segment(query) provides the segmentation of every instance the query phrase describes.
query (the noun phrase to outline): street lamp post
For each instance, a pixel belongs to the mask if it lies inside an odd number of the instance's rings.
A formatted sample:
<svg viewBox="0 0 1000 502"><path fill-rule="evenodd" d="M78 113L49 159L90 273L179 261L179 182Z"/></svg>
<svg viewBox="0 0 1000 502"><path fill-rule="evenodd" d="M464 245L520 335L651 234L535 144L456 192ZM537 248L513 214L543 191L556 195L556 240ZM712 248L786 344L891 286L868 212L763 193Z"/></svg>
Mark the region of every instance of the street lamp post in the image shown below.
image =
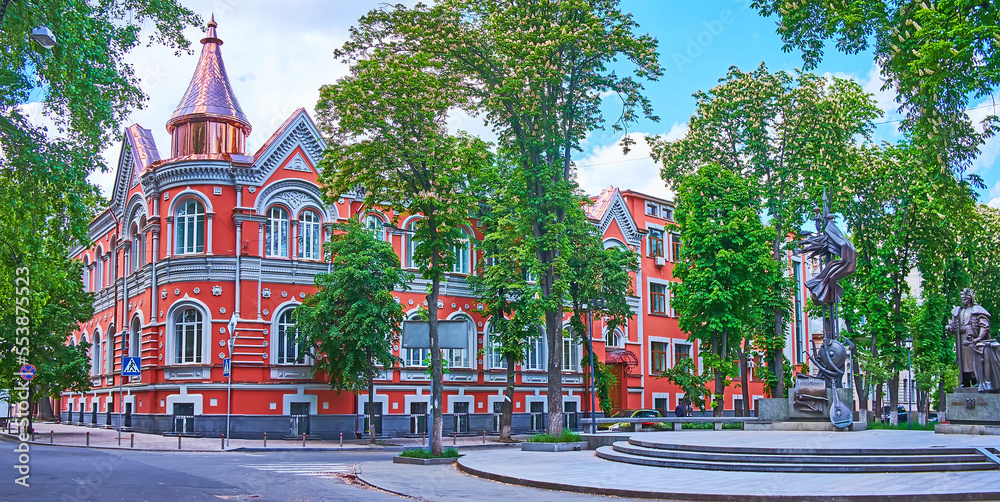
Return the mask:
<svg viewBox="0 0 1000 502"><path fill-rule="evenodd" d="M594 358L593 341L593 319L592 312L594 307L604 308L604 299L597 299L590 302L587 309L588 315L588 321L589 333L587 338L588 342L590 365L590 387L591 403L590 407L591 429L591 434L596 434L596 419L595 415L596 409L596 371Z"/></svg>
<svg viewBox="0 0 1000 502"><path fill-rule="evenodd" d="M911 389L913 385L913 378L911 358L911 351L913 344L912 338L908 338L903 341L907 350L908 362L908 383L906 391L907 393L907 415L908 429L912 431L912 393Z"/></svg>

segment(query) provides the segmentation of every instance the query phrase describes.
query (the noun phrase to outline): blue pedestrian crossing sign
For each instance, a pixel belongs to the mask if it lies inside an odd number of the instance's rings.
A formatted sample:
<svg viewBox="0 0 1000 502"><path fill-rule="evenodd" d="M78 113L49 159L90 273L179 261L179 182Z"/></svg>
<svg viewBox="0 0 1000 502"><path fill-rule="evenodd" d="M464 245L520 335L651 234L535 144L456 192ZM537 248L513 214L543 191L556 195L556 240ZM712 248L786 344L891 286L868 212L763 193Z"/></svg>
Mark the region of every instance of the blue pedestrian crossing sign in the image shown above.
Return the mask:
<svg viewBox="0 0 1000 502"><path fill-rule="evenodd" d="M223 361L223 376L226 377L230 376L231 364L231 359L229 358L224 358Z"/></svg>
<svg viewBox="0 0 1000 502"><path fill-rule="evenodd" d="M123 365L122 376L141 376L141 361L140 357L123 357Z"/></svg>

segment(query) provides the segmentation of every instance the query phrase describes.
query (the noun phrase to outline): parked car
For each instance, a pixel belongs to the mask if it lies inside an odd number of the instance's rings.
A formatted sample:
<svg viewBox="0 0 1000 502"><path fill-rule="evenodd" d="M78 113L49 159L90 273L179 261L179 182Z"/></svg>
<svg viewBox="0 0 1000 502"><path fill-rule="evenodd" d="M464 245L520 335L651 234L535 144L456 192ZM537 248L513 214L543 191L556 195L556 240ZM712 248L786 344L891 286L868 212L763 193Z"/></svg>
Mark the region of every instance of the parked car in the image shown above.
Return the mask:
<svg viewBox="0 0 1000 502"><path fill-rule="evenodd" d="M624 409L613 414L610 418L658 418L663 416L659 411L651 409L640 409L636 410ZM608 429L612 431L635 431L635 423L622 422L624 423L599 424L601 429ZM642 422L642 428L666 428L666 424L655 422Z"/></svg>
<svg viewBox="0 0 1000 502"><path fill-rule="evenodd" d="M902 405L897 406L898 423L904 423L908 422L908 411L906 407ZM939 417L937 412L930 412L926 420L930 423L935 423L939 421ZM889 410L890 410L889 406L884 406L883 409L882 417L884 421L888 422L890 418Z"/></svg>

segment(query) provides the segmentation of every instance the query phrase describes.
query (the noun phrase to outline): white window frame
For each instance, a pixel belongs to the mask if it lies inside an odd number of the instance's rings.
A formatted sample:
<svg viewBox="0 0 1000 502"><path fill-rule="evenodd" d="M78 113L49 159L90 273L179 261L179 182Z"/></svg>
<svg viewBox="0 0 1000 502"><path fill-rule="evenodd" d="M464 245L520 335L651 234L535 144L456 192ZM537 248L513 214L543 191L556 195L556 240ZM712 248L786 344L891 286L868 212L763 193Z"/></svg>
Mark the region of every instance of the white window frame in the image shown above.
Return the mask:
<svg viewBox="0 0 1000 502"><path fill-rule="evenodd" d="M289 358L287 354L281 355L282 349L288 349L287 341L289 335L295 337L295 333L288 334L289 328L293 328L295 323L291 316L293 310L298 304L294 302L286 306L281 307L272 318L271 334L273 332L272 344L274 348L272 356L273 364L278 365L307 365L311 364L311 359L306 347L302 346L299 342L293 340L294 357ZM283 322L284 316L288 316L287 322Z"/></svg>
<svg viewBox="0 0 1000 502"><path fill-rule="evenodd" d="M547 354L547 343L545 334L540 331L537 337L529 338L528 345L522 366L522 371L542 371L546 370ZM533 353L538 357L532 358Z"/></svg>
<svg viewBox="0 0 1000 502"><path fill-rule="evenodd" d="M484 363L485 369L499 370L507 368L507 362L501 353L497 350L498 346L494 340L493 325L490 321L484 331L484 342L485 352Z"/></svg>
<svg viewBox="0 0 1000 502"><path fill-rule="evenodd" d="M449 317L449 320L464 320L467 324L468 328L467 333L468 345L466 349L442 349L442 357L448 361L448 369L455 368L466 369L475 368L475 364L470 356L470 352L476 347L476 339L477 331L475 321L465 314L457 314Z"/></svg>
<svg viewBox="0 0 1000 502"><path fill-rule="evenodd" d="M581 344L574 341L572 336L563 336L561 370L564 372L570 372L577 373L581 372L581 359L583 350ZM570 329L566 328L565 331L571 333Z"/></svg>
<svg viewBox="0 0 1000 502"><path fill-rule="evenodd" d="M91 336L91 375L101 375L103 359L102 354L102 345L103 337L102 337L99 329L96 329Z"/></svg>
<svg viewBox="0 0 1000 502"><path fill-rule="evenodd" d="M298 222L298 256L301 259L314 260L320 260L322 253L322 219L318 212L312 209L305 209L300 212Z"/></svg>
<svg viewBox="0 0 1000 502"><path fill-rule="evenodd" d="M205 233L207 214L205 204L195 196L188 196L176 202L174 213L174 232L175 236L174 249L174 255L195 254L204 253L206 237ZM187 213L190 207L195 208L197 212ZM182 230L189 231L182 236ZM190 206L193 202L194 206Z"/></svg>
<svg viewBox="0 0 1000 502"><path fill-rule="evenodd" d="M362 218L361 222L362 226L372 232L373 235L377 240L386 241L385 220L379 215L372 213L368 213Z"/></svg>
<svg viewBox="0 0 1000 502"><path fill-rule="evenodd" d="M465 237L459 241L458 245L452 246L451 251L453 255L452 273L463 274L469 275L470 271L472 242L469 232L463 228L461 230Z"/></svg>
<svg viewBox="0 0 1000 502"><path fill-rule="evenodd" d="M290 215L288 209L280 205L273 205L267 209L266 214L267 219L265 229L265 252L267 257L274 258L289 258L289 243Z"/></svg>
<svg viewBox="0 0 1000 502"><path fill-rule="evenodd" d="M167 354L171 365L199 365L208 364L211 355L206 354L211 335L209 327L210 319L205 308L198 304L186 303L175 304L171 311L169 319L170 340L171 346ZM192 309L201 317L200 321L182 321L182 326L186 331L188 326L192 328L194 337L192 341L194 348L192 360L188 360L183 356L187 343L186 339L187 333L178 333L178 316Z"/></svg>

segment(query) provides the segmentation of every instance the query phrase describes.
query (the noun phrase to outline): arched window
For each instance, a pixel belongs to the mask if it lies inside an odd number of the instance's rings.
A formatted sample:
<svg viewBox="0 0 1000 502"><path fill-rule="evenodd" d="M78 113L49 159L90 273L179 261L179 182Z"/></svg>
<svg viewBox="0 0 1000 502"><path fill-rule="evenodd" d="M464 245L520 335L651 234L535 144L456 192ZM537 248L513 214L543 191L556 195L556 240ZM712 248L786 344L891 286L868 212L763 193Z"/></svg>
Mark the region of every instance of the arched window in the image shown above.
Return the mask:
<svg viewBox="0 0 1000 502"><path fill-rule="evenodd" d="M525 359L522 365L522 369L527 370L541 370L545 368L545 342L543 334L540 332L537 337L532 337L529 341Z"/></svg>
<svg viewBox="0 0 1000 502"><path fill-rule="evenodd" d="M582 348L580 344L575 341L572 333L572 329L567 327L564 333L563 339L562 356L562 371L579 372L582 353Z"/></svg>
<svg viewBox="0 0 1000 502"><path fill-rule="evenodd" d="M95 278L94 291L98 292L103 289L104 285L103 271L104 269L103 265L104 261L103 254L103 250L99 247L97 253L95 256Z"/></svg>
<svg viewBox="0 0 1000 502"><path fill-rule="evenodd" d="M314 211L310 210L306 210L301 213L299 218L298 239L299 244L298 249L299 257L303 259L316 260L321 259L321 221L319 215Z"/></svg>
<svg viewBox="0 0 1000 502"><path fill-rule="evenodd" d="M449 368L466 368L470 367L469 349L443 349L443 356L447 363ZM476 329L475 324L470 318L462 316L459 320L465 321L467 337L469 341L468 347L475 347L475 335Z"/></svg>
<svg viewBox="0 0 1000 502"><path fill-rule="evenodd" d="M91 375L101 375L103 357L101 352L102 346L102 339L99 331L95 330L92 341L91 354Z"/></svg>
<svg viewBox="0 0 1000 502"><path fill-rule="evenodd" d="M144 258L144 251L142 243L142 240L138 225L133 225L132 229L131 240L130 261L129 272L137 271L143 264Z"/></svg>
<svg viewBox="0 0 1000 502"><path fill-rule="evenodd" d="M267 223L265 233L265 243L266 255L274 257L288 257L288 252L289 216L287 210L280 206L273 206L267 212Z"/></svg>
<svg viewBox="0 0 1000 502"><path fill-rule="evenodd" d="M485 360L487 364L488 369L506 369L506 360L500 350L500 343L498 338L494 336L493 322L488 327L485 341L486 353L487 351Z"/></svg>
<svg viewBox="0 0 1000 502"><path fill-rule="evenodd" d="M406 227L409 231L407 235L407 264L408 268L418 268L419 266L416 260L415 261L416 250L419 243L415 235L416 228L418 220L414 220Z"/></svg>
<svg viewBox="0 0 1000 502"><path fill-rule="evenodd" d="M175 355L174 360L175 364L194 363L201 363L203 348L203 328L202 313L197 308L187 308L174 313L174 351Z"/></svg>
<svg viewBox="0 0 1000 502"><path fill-rule="evenodd" d="M175 254L204 253L205 213L203 204L199 200L192 198L179 201L175 214L176 239Z"/></svg>
<svg viewBox="0 0 1000 502"><path fill-rule="evenodd" d="M289 308L282 312L278 317L275 330L276 334L277 354L275 364L301 364L305 363L306 351L304 346L300 346L297 340L297 331L294 330L294 322L292 318L292 313L293 309Z"/></svg>
<svg viewBox="0 0 1000 502"><path fill-rule="evenodd" d="M146 224L146 218L142 217L140 220L137 230L138 230L139 244L138 259L138 263L140 267L145 265L146 261L145 250L145 235L142 230Z"/></svg>
<svg viewBox="0 0 1000 502"><path fill-rule="evenodd" d="M141 322L139 318L135 317L132 321L128 337L126 341L126 346L123 351L126 354L131 357L139 357L140 347Z"/></svg>
<svg viewBox="0 0 1000 502"><path fill-rule="evenodd" d="M456 273L468 274L470 269L471 251L471 241L468 234L465 230L461 230L464 237L454 246L452 246L451 250L453 257L453 267L452 271Z"/></svg>
<svg viewBox="0 0 1000 502"><path fill-rule="evenodd" d="M89 257L84 256L82 271L82 279L84 291L87 292L91 291L93 289L90 282L91 276Z"/></svg>
<svg viewBox="0 0 1000 502"><path fill-rule="evenodd" d="M623 348L625 341L626 337L624 333L620 328L616 327L614 331L610 333L608 333L607 338L606 346L609 347Z"/></svg>
<svg viewBox="0 0 1000 502"><path fill-rule="evenodd" d="M370 213L364 217L362 221L363 226L371 231L374 237L378 240L386 240L384 224L383 220L379 217Z"/></svg>
<svg viewBox="0 0 1000 502"><path fill-rule="evenodd" d="M109 326L107 334L102 341L103 345L102 354L104 356L103 367L107 373L114 373L114 363L115 341L118 334L114 325Z"/></svg>

